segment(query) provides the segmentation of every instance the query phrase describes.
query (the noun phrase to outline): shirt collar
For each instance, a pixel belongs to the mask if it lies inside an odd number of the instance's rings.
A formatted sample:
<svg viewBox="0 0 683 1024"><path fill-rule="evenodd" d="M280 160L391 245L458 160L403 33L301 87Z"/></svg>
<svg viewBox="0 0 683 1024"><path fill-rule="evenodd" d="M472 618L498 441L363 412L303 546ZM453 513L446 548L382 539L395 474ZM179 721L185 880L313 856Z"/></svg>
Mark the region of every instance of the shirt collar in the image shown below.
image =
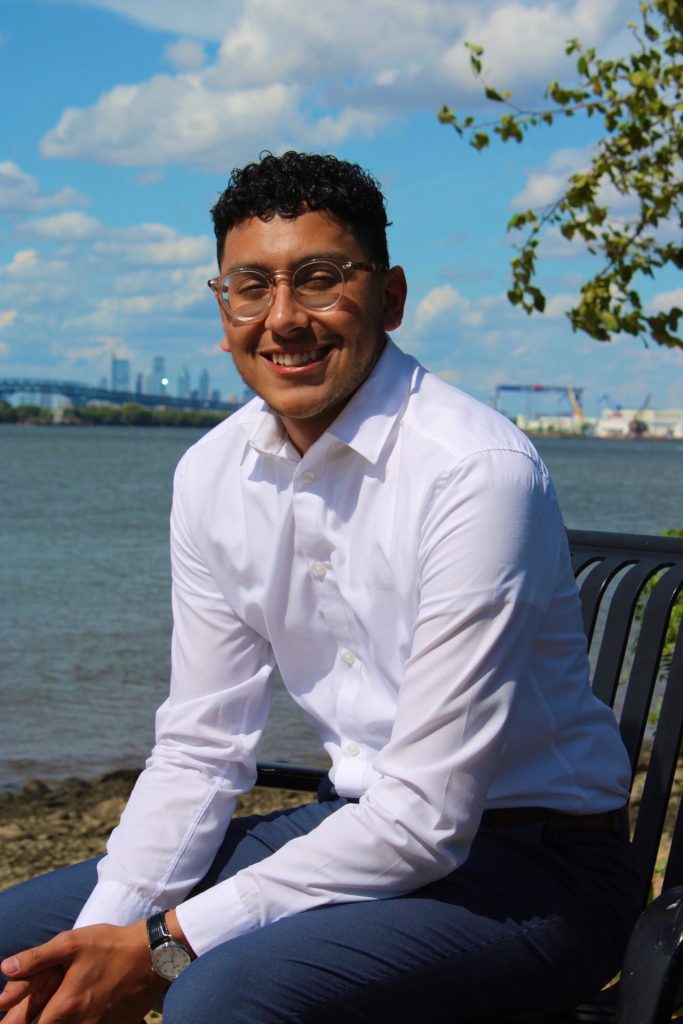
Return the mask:
<svg viewBox="0 0 683 1024"><path fill-rule="evenodd" d="M400 351L388 338L385 347L370 375L331 425L327 433L333 436L372 463L377 462L394 428L397 418L403 410L409 394L411 381L416 364L414 360Z"/></svg>
<svg viewBox="0 0 683 1024"><path fill-rule="evenodd" d="M370 374L323 436L333 437L373 463L378 460L409 394L411 381L416 364L414 360L400 351L390 338ZM264 401L257 413L254 427L246 444L262 454L298 461L300 456L288 438L279 418L270 409Z"/></svg>

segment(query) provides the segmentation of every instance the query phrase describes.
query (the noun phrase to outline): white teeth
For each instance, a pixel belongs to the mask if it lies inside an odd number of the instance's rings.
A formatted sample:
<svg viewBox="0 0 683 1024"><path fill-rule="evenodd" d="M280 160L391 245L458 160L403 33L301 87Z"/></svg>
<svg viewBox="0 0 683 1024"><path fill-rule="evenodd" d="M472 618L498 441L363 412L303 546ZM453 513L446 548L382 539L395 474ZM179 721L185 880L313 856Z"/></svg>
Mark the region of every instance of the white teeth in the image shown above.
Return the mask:
<svg viewBox="0 0 683 1024"><path fill-rule="evenodd" d="M314 361L320 360L324 354L325 349L316 349L311 351L291 354L287 353L273 353L270 358L275 365L288 366L302 366Z"/></svg>

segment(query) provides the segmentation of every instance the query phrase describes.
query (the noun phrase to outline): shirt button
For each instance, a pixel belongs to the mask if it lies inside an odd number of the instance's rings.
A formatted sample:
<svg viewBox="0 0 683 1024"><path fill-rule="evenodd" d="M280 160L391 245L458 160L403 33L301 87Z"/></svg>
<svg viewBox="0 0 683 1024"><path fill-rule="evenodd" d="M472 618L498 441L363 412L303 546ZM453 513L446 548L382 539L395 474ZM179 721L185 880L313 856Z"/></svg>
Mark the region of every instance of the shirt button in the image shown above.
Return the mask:
<svg viewBox="0 0 683 1024"><path fill-rule="evenodd" d="M355 663L356 657L352 651L347 650L342 653L342 659L346 664L350 666Z"/></svg>
<svg viewBox="0 0 683 1024"><path fill-rule="evenodd" d="M312 471L307 471L301 474L301 481L306 484L312 483L316 478L316 474Z"/></svg>
<svg viewBox="0 0 683 1024"><path fill-rule="evenodd" d="M360 752L360 747L355 741L350 741L346 746L346 752L348 756L353 757L357 756Z"/></svg>
<svg viewBox="0 0 683 1024"><path fill-rule="evenodd" d="M311 568L313 575L320 579L324 578L327 572L327 567L321 562L314 562Z"/></svg>

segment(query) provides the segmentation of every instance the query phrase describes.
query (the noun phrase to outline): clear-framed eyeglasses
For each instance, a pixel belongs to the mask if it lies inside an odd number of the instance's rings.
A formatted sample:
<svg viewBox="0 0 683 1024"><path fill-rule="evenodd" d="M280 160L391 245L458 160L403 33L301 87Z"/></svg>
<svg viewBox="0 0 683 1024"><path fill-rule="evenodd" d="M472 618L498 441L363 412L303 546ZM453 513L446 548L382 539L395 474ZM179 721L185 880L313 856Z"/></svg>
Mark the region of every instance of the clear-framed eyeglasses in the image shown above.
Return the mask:
<svg viewBox="0 0 683 1024"><path fill-rule="evenodd" d="M270 272L248 267L237 268L224 275L212 279L207 282L222 307L234 322L256 321L266 316L274 301L277 282L281 279L289 280L295 300L306 309L319 312L331 310L341 301L349 275L355 271L374 272L387 269L382 265L374 262L340 261L322 258L314 258L304 262L291 271L284 270Z"/></svg>

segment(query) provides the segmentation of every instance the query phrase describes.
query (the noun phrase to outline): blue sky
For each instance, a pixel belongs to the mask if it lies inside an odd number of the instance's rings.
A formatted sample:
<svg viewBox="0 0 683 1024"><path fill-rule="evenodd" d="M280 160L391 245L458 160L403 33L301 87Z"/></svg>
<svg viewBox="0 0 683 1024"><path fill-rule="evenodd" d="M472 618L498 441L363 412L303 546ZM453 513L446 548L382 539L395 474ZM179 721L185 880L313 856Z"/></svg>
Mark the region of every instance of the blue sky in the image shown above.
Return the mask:
<svg viewBox="0 0 683 1024"><path fill-rule="evenodd" d="M550 302L547 314L528 318L505 300L511 244L504 225L516 208L552 199L564 177L584 165L596 128L577 119L542 130L528 142L474 152L435 118L440 105L492 116L469 72L465 39L484 44L491 84L512 89L515 99L537 105L550 79L571 80L573 69L563 46L572 35L614 54L628 47L627 19L637 17L637 0L317 0L100 0L1 0L0 19L0 375L60 378L95 383L108 374L112 354L130 359L133 371L149 371L154 355L165 355L172 392L184 366L195 384L203 368L224 395L243 391L229 357L220 351L217 309L204 281L216 272L209 210L232 168L256 157L261 150L295 148L334 153L368 167L382 182L389 203L391 259L406 268L410 290L406 319L394 338L430 368L485 401L500 382L582 386L587 412L596 415L606 394L613 403L638 407L649 393L654 407L683 407L683 355L625 337L608 346L573 333L563 312L575 294L588 258L578 249L552 237L546 244L542 280ZM655 308L682 298L680 280L668 273L648 285L644 295ZM549 396L538 411L568 411L568 405Z"/></svg>

